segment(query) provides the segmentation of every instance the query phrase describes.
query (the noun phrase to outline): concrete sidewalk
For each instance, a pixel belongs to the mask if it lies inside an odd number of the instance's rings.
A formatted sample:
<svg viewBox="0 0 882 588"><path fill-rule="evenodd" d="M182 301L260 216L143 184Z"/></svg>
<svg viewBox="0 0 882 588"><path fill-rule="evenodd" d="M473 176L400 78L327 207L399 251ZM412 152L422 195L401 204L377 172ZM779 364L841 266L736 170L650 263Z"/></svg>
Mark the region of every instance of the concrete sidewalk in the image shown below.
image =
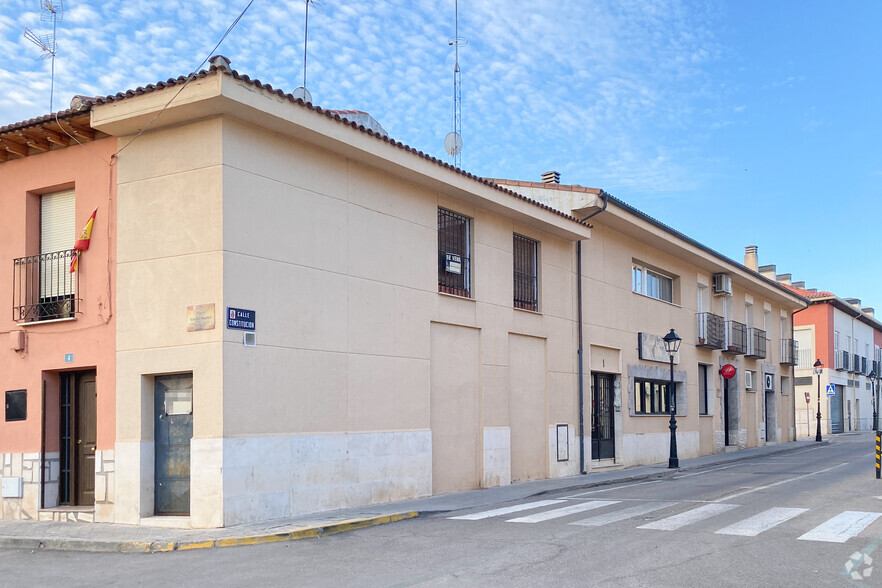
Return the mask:
<svg viewBox="0 0 882 588"><path fill-rule="evenodd" d="M534 481L394 503L368 506L264 522L237 525L221 529L181 529L101 523L0 521L0 548L64 550L98 552L151 553L204 548L257 544L311 538L408 519L424 514L485 507L563 490L576 490L614 484L665 478L678 472L703 469L755 458L797 451L817 445L812 438L794 442L681 460L679 470L667 469L667 463L623 469L600 470L582 476ZM825 437L824 446L830 442L830 437Z"/></svg>

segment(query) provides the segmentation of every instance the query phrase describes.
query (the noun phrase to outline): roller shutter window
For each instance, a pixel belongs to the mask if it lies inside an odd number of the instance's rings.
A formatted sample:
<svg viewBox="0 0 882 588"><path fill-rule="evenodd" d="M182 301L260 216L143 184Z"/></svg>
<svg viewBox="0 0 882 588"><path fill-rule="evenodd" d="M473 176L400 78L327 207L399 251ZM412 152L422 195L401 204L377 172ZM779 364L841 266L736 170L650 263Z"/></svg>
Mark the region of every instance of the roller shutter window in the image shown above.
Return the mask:
<svg viewBox="0 0 882 588"><path fill-rule="evenodd" d="M42 195L40 203L40 255L44 256L41 265L41 298L46 299L52 297L74 295L73 281L67 277L69 257L62 255L50 255L72 249L76 239L75 214L75 196L74 189L60 192Z"/></svg>

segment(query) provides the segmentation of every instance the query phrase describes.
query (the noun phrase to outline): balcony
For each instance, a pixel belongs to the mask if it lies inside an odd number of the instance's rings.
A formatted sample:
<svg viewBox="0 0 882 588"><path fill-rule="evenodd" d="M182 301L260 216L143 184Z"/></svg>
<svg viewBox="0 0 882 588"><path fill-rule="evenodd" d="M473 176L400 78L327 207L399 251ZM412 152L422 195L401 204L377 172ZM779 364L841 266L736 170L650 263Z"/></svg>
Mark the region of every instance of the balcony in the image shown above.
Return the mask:
<svg viewBox="0 0 882 588"><path fill-rule="evenodd" d="M835 357L836 364L835 367L836 370L845 371L849 371L849 353L846 351L840 351Z"/></svg>
<svg viewBox="0 0 882 588"><path fill-rule="evenodd" d="M19 323L54 320L74 317L78 309L78 272L68 273L74 253L73 249L13 259L13 320Z"/></svg>
<svg viewBox="0 0 882 588"><path fill-rule="evenodd" d="M725 344L723 350L725 352L742 355L746 353L747 347L747 330L745 325L736 321L726 321L725 325L726 327L725 334L726 332Z"/></svg>
<svg viewBox="0 0 882 588"><path fill-rule="evenodd" d="M868 367L868 361L867 357L862 356L861 359L861 367L860 372L863 374L869 374Z"/></svg>
<svg viewBox="0 0 882 588"><path fill-rule="evenodd" d="M756 328L751 327L747 329L747 348L745 356L749 358L753 358L762 359L766 358L766 331Z"/></svg>
<svg viewBox="0 0 882 588"><path fill-rule="evenodd" d="M698 325L698 342L695 346L713 349L723 349L725 341L725 323L723 317L710 313L697 313Z"/></svg>
<svg viewBox="0 0 882 588"><path fill-rule="evenodd" d="M791 339L781 339L781 358L780 363L783 365L787 365L796 366L801 359L799 356L798 341Z"/></svg>

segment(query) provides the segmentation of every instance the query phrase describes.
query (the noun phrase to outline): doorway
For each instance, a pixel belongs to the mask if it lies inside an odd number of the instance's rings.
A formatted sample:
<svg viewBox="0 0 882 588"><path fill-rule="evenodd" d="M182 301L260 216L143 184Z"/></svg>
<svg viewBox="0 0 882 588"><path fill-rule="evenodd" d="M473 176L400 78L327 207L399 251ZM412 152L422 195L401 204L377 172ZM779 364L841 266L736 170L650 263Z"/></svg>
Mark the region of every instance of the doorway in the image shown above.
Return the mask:
<svg viewBox="0 0 882 588"><path fill-rule="evenodd" d="M592 459L615 459L614 406L614 374L592 373L592 381L591 455Z"/></svg>
<svg viewBox="0 0 882 588"><path fill-rule="evenodd" d="M95 502L95 463L97 432L97 409L96 372L92 371L60 373L59 404L60 443L59 474L59 504L69 506L93 506Z"/></svg>
<svg viewBox="0 0 882 588"><path fill-rule="evenodd" d="M840 385L835 385L834 390L834 395L829 397L830 403L830 419L831 433L836 434L844 432L843 403L843 387Z"/></svg>
<svg viewBox="0 0 882 588"><path fill-rule="evenodd" d="M157 376L154 381L154 449L155 453L154 506L156 515L179 515L188 516L190 512L190 446L193 430L193 384L192 373L166 376Z"/></svg>
<svg viewBox="0 0 882 588"><path fill-rule="evenodd" d="M765 442L775 442L775 432L777 427L776 418L775 401L776 399L774 391L766 391L764 395L764 411L765 433Z"/></svg>

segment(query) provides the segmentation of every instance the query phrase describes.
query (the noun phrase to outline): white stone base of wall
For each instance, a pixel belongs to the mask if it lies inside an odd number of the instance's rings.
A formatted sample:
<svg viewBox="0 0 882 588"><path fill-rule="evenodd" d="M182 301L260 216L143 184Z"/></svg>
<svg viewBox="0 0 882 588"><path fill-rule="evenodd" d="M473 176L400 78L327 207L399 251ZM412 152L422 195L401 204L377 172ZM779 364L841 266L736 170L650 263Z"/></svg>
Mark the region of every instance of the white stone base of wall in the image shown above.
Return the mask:
<svg viewBox="0 0 882 588"><path fill-rule="evenodd" d="M670 433L660 434L631 434L623 436L623 446L624 450L623 461L626 467L638 465L648 465L667 461L670 455ZM700 456L700 436L697 432L690 432L676 433L678 459L686 459Z"/></svg>
<svg viewBox="0 0 882 588"><path fill-rule="evenodd" d="M511 442L510 429L506 427L492 428L484 428L483 474L482 487L486 488L511 484Z"/></svg>
<svg viewBox="0 0 882 588"><path fill-rule="evenodd" d="M431 430L414 431L231 438L223 440L223 522L224 526L324 511L431 496L432 455L431 450Z"/></svg>
<svg viewBox="0 0 882 588"><path fill-rule="evenodd" d="M14 487L21 483L21 495L0 497L0 520L39 520L41 500L41 487L45 482L45 506L50 507L57 505L58 496L59 452L49 452L42 461L40 453L12 453L0 454L0 485L4 479Z"/></svg>

